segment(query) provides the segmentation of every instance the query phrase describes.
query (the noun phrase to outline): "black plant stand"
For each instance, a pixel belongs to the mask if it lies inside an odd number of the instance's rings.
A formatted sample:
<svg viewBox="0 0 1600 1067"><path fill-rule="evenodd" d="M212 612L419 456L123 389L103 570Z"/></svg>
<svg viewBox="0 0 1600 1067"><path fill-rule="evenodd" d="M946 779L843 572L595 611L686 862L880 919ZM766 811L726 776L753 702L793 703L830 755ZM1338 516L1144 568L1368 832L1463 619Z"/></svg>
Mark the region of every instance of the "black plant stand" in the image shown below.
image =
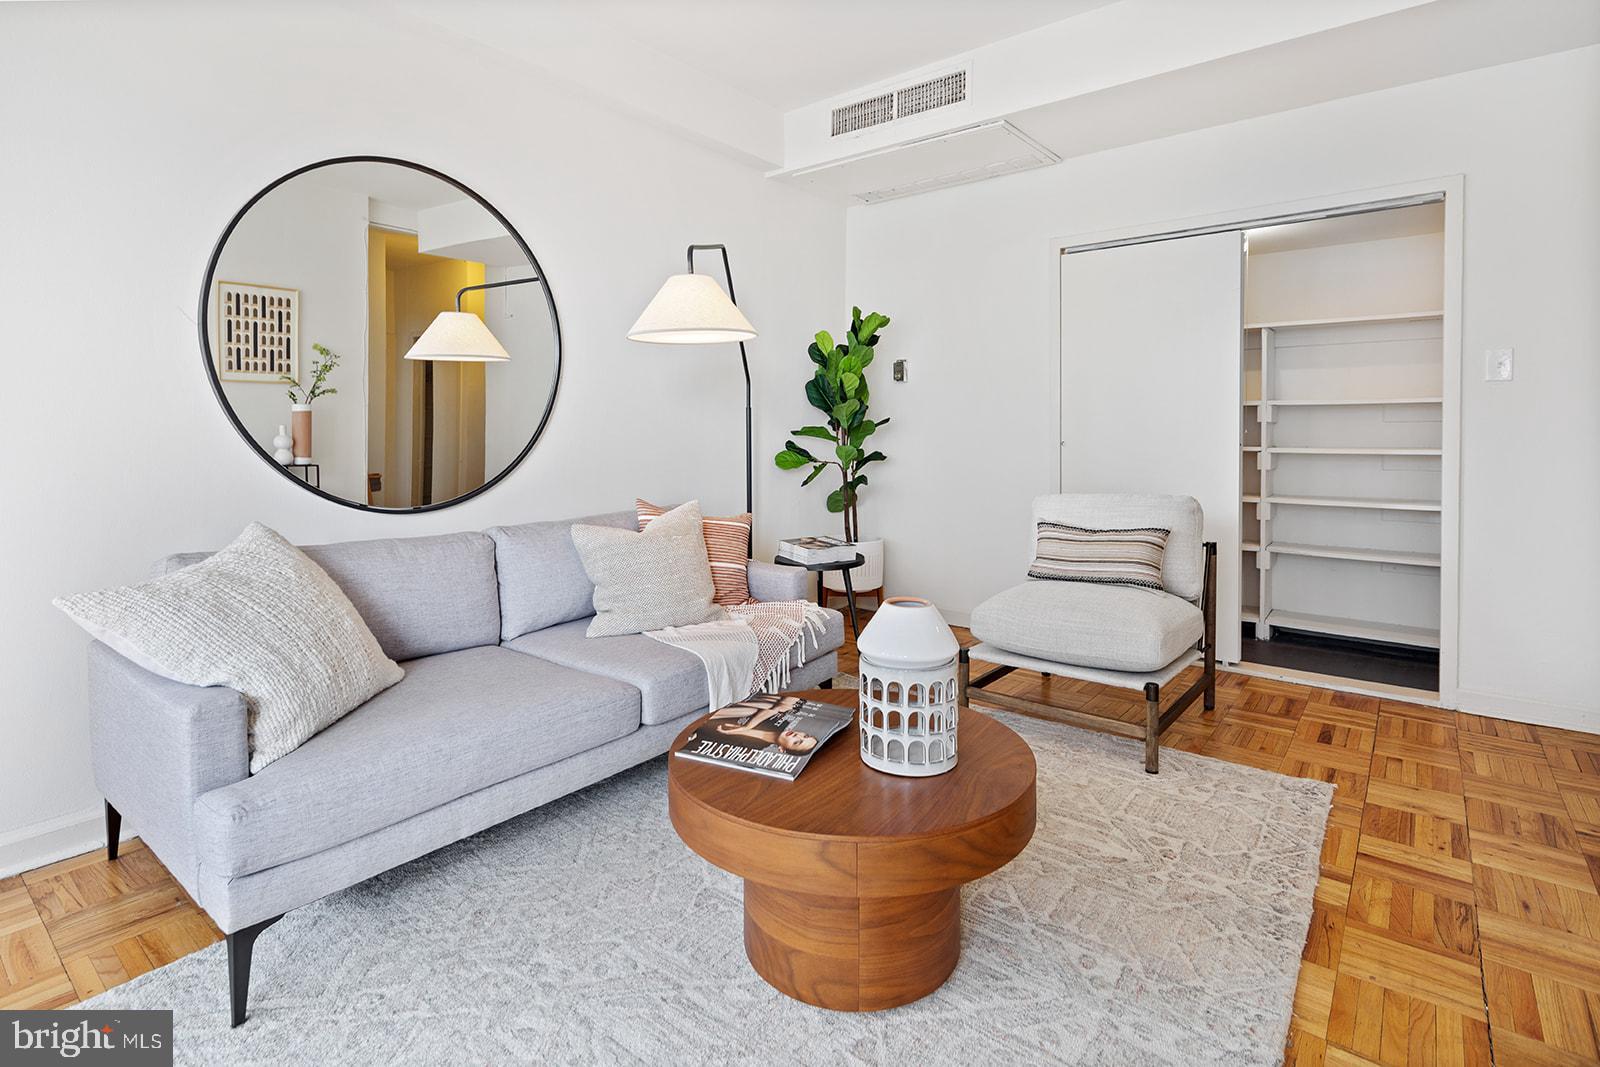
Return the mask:
<svg viewBox="0 0 1600 1067"><path fill-rule="evenodd" d="M853 560L818 563L805 563L780 556L775 557L774 563L778 565L800 567L817 574L817 601L819 605L825 604L824 572L835 571L841 572L849 607L852 632L859 638L859 627L857 617L855 598L850 572L865 563L864 556L858 553Z"/></svg>

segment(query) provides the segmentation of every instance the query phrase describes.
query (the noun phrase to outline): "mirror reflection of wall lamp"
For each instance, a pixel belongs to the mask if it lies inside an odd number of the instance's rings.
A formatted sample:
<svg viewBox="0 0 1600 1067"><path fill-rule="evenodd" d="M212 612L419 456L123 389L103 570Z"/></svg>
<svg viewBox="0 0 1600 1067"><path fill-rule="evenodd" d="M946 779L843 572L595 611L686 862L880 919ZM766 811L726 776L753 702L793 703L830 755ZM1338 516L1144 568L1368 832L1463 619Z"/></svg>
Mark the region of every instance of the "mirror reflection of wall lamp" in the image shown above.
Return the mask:
<svg viewBox="0 0 1600 1067"><path fill-rule="evenodd" d="M477 314L461 310L462 295L471 291L492 289L539 281L538 276L471 285L461 288L456 295L456 310L441 312L406 353L404 358L410 360L469 362L504 362L512 358Z"/></svg>

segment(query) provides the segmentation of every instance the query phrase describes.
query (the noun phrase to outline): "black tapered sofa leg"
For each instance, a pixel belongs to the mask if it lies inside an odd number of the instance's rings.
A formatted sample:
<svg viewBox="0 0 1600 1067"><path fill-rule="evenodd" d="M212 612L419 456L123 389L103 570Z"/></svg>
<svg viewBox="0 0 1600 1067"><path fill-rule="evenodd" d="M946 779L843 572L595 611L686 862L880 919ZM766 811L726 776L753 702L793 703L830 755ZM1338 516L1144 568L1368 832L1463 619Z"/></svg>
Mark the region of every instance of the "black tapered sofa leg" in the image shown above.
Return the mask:
<svg viewBox="0 0 1600 1067"><path fill-rule="evenodd" d="M114 861L118 859L119 844L122 818L120 813L106 800L104 806L106 837L106 852L108 861Z"/></svg>
<svg viewBox="0 0 1600 1067"><path fill-rule="evenodd" d="M282 918L281 914L226 935L229 981L232 1011L232 1027L239 1027L246 1020L249 981L253 948L256 939L262 932Z"/></svg>

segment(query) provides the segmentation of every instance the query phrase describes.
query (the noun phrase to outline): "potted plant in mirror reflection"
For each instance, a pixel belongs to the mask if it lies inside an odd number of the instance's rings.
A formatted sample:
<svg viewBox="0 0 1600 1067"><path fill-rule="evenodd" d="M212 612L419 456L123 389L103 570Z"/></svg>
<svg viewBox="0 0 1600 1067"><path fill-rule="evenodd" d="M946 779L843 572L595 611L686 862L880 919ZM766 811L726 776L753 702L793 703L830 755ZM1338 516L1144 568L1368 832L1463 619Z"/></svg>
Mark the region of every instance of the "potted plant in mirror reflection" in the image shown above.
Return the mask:
<svg viewBox="0 0 1600 1067"><path fill-rule="evenodd" d="M327 378L339 364L340 356L324 345L314 343L313 348L319 357L311 369L312 378L310 385L302 388L298 379L286 374L281 376L281 380L291 385L286 393L291 402L291 424L294 464L310 464L312 457L312 403L321 396L336 395L338 389L327 385Z"/></svg>
<svg viewBox="0 0 1600 1067"><path fill-rule="evenodd" d="M868 417L870 394L867 376L882 329L889 325L890 317L875 312L863 316L859 308L853 308L851 324L844 341L837 344L826 330L817 333L807 352L815 368L804 389L809 403L827 416L826 425L807 425L790 432L796 437L828 442L833 451L816 454L791 438L775 457L775 464L784 471L811 467L802 484L806 486L833 467L841 482L827 497L828 510L843 517L844 539L855 543L865 562L852 580L857 592L883 588L883 540L861 540L859 518L859 495L869 481L862 469L886 458L882 452L868 449L867 440L890 421L887 417L875 420ZM823 575L829 588L843 590L842 578L836 571Z"/></svg>

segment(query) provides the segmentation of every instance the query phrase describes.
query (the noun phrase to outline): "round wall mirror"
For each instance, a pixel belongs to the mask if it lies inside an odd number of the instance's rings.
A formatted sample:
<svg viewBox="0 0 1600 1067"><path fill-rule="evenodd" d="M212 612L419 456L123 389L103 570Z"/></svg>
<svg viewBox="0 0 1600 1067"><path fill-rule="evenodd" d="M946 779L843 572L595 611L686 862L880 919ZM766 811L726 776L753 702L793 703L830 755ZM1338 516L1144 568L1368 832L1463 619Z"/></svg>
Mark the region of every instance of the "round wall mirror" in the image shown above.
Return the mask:
<svg viewBox="0 0 1600 1067"><path fill-rule="evenodd" d="M560 375L560 332L553 296L529 247L499 212L466 186L427 167L382 157L350 157L315 163L279 179L252 198L229 223L212 254L201 298L200 336L213 388L231 422L261 457L299 485L341 504L375 510L408 512L449 506L493 486L519 463L537 441L553 406Z"/></svg>

